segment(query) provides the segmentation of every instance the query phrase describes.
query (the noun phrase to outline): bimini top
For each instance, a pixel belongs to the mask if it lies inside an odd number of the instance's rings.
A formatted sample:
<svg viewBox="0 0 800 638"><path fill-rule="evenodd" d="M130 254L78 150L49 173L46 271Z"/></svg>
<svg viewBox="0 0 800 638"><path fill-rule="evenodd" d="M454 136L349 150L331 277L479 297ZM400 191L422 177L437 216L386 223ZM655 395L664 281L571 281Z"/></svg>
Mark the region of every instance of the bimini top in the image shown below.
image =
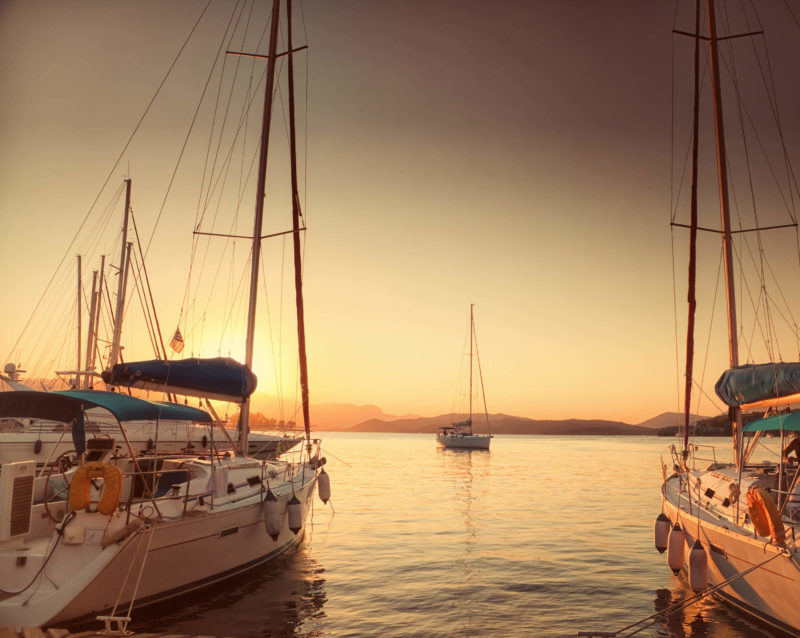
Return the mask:
<svg viewBox="0 0 800 638"><path fill-rule="evenodd" d="M800 363L787 363L780 362L776 363L745 365L730 369L723 373L715 386L716 394L730 407L734 407L763 402L765 406L769 401L800 393Z"/></svg>
<svg viewBox="0 0 800 638"><path fill-rule="evenodd" d="M102 373L103 380L109 385L130 387L232 402L242 402L256 390L257 378L247 367L229 358L220 358L206 359L190 358L176 361L154 360L117 364L110 370Z"/></svg>
<svg viewBox="0 0 800 638"><path fill-rule="evenodd" d="M794 412L792 413L778 415L754 421L743 426L743 432L776 431L782 430L800 432L800 412Z"/></svg>
<svg viewBox="0 0 800 638"><path fill-rule="evenodd" d="M35 418L66 422L73 420L86 409L97 407L107 409L118 421L147 420L177 420L210 423L212 420L209 414L197 408L173 403L148 401L120 393L88 390L80 391L47 392L31 391L16 391L0 392L0 417Z"/></svg>

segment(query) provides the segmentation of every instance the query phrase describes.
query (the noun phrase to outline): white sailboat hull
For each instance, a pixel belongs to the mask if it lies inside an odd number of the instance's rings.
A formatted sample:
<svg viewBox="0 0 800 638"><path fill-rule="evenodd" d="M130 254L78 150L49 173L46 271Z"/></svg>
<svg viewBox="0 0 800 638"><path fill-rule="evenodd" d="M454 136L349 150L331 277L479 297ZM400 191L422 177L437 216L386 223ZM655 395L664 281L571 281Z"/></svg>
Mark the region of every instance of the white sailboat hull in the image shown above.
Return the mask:
<svg viewBox="0 0 800 638"><path fill-rule="evenodd" d="M685 490L679 497L678 476L666 480L664 510L672 525L677 521L683 530L686 540L684 550L685 568L688 572L689 551L698 537L708 557L709 587L715 587L731 579L728 584L718 590L714 595L757 619L794 635L800 635L800 553L789 536L785 547L780 547L767 538L758 536L750 529L736 525L730 517L719 516L714 507L706 508L704 503L698 510L697 504L689 505ZM708 478L710 473L705 473L702 477ZM751 572L739 576L753 567Z"/></svg>
<svg viewBox="0 0 800 638"><path fill-rule="evenodd" d="M461 434L441 434L437 436L437 443L443 447L454 449L471 449L488 450L490 447L491 435Z"/></svg>
<svg viewBox="0 0 800 638"><path fill-rule="evenodd" d="M241 488L246 494L238 501L234 496L213 509L196 503L188 516L180 516L184 499L176 498L176 516L151 522L145 519L153 516L152 505L145 505L139 519L120 510L111 516L80 511L66 529L79 540L68 543L56 532L36 538L32 535L0 545L0 570L4 592L21 592L15 595L0 594L0 625L18 630L26 626L63 626L71 622L107 614L116 607L115 616L127 616L131 599L135 609L171 598L228 578L269 561L291 548L302 539L316 481L316 472L309 467L289 483L273 480L274 484L283 483L275 490L282 518L280 532L276 541L266 532L261 490ZM294 494L302 504L302 526L296 533L289 529L287 504ZM118 542L102 548L101 539L128 524L129 520L143 525ZM160 501L162 513L169 511L169 502Z"/></svg>

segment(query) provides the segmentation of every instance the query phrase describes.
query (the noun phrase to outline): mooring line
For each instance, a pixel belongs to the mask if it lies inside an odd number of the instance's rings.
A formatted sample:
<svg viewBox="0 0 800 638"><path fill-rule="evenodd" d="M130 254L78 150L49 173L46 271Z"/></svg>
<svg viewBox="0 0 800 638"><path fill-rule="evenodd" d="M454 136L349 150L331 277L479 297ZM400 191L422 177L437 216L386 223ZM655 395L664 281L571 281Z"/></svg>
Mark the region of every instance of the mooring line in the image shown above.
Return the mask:
<svg viewBox="0 0 800 638"><path fill-rule="evenodd" d="M765 565L778 557L788 555L788 550L783 549L762 562L752 566L744 571L734 575L716 585L674 604L647 617L628 625L619 630L611 632L601 631L579 631L577 636L588 638L629 638L637 634L645 629L694 604L753 571ZM652 621L627 634L621 634L648 621Z"/></svg>

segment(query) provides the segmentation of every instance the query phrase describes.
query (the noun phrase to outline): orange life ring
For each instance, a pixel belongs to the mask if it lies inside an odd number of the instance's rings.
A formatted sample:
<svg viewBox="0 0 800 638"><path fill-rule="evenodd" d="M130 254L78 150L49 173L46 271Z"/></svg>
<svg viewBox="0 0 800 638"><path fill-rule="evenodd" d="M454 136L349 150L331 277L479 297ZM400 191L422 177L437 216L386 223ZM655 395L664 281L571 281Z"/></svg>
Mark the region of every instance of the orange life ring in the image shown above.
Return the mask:
<svg viewBox="0 0 800 638"><path fill-rule="evenodd" d="M785 541L785 529L775 501L766 489L756 486L749 489L746 495L750 516L756 531L760 536L771 536L778 545Z"/></svg>
<svg viewBox="0 0 800 638"><path fill-rule="evenodd" d="M89 486L92 480L98 478L103 478L103 490L96 509L101 513L107 515L114 512L119 504L123 477L121 470L116 466L100 462L91 462L79 466L71 481L69 493L69 508L76 511L88 507L91 502L89 494Z"/></svg>

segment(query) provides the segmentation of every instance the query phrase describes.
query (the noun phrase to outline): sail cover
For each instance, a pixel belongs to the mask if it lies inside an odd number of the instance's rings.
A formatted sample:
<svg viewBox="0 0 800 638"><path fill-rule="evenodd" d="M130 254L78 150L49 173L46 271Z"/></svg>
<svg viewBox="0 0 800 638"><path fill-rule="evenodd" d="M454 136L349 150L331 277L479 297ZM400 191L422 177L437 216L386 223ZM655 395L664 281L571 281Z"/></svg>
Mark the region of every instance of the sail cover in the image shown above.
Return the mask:
<svg viewBox="0 0 800 638"><path fill-rule="evenodd" d="M786 396L800 392L800 363L780 363L750 364L730 369L723 373L715 386L716 394L730 407L734 407L774 398Z"/></svg>
<svg viewBox="0 0 800 638"><path fill-rule="evenodd" d="M103 372L103 379L109 385L130 387L232 402L242 402L256 390L257 377L243 365L230 358L219 358L207 359L191 358L175 361L155 360L118 364L109 371Z"/></svg>

